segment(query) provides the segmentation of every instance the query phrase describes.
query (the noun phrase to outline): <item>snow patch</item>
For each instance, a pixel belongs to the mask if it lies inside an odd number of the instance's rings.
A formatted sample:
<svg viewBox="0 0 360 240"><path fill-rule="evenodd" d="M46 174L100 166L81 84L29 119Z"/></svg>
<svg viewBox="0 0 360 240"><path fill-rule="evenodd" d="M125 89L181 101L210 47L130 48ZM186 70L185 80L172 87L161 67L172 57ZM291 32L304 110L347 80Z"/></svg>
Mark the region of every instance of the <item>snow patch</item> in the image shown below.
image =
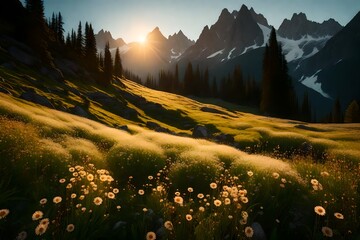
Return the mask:
<svg viewBox="0 0 360 240"><path fill-rule="evenodd" d="M231 49L227 57L228 61L230 59L233 52L236 48L235 46L232 50Z"/></svg>
<svg viewBox="0 0 360 240"><path fill-rule="evenodd" d="M314 55L319 52L318 48L314 47L312 52L309 54L303 57L304 59L307 58L308 58Z"/></svg>
<svg viewBox="0 0 360 240"><path fill-rule="evenodd" d="M246 47L242 53L240 55L246 54L245 53L249 50L253 50L259 47L257 45L255 42L255 44L250 46Z"/></svg>
<svg viewBox="0 0 360 240"><path fill-rule="evenodd" d="M321 87L321 83L317 82L318 77L317 74L322 70L318 70L315 74L309 77L302 76L302 78L300 80L301 83L307 87L312 89L319 93L324 97L331 99L331 98L328 94L323 91Z"/></svg>
<svg viewBox="0 0 360 240"><path fill-rule="evenodd" d="M263 32L264 42L262 46L260 47L264 47L268 41L270 36L271 30L271 29L263 25L258 23L258 25L262 31Z"/></svg>
<svg viewBox="0 0 360 240"><path fill-rule="evenodd" d="M344 60L342 59L338 60L334 65L335 65L341 62L342 61Z"/></svg>
<svg viewBox="0 0 360 240"><path fill-rule="evenodd" d="M183 54L179 52L175 52L173 48L172 47L171 52L172 56L171 54L171 60L176 59L177 59Z"/></svg>
<svg viewBox="0 0 360 240"><path fill-rule="evenodd" d="M211 58L215 57L215 56L223 54L223 53L225 49L221 49L223 50L220 50L212 54L207 57L208 59Z"/></svg>

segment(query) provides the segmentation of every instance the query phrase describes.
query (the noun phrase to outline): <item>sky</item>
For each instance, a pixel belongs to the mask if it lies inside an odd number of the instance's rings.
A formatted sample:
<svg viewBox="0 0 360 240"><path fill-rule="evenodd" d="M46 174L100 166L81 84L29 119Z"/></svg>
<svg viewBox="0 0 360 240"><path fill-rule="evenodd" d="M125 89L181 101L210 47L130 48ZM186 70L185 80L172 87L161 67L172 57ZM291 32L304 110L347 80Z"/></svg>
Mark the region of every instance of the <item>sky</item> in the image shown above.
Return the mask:
<svg viewBox="0 0 360 240"><path fill-rule="evenodd" d="M164 36L167 37L182 29L186 36L193 40L197 40L204 26L209 25L209 27L216 22L223 8L227 8L231 12L234 10L239 10L243 4L249 7L253 7L257 13L261 13L268 19L266 20L277 29L285 18L290 19L294 13L302 12L306 14L308 19L317 22L322 22L330 18L334 18L343 26L347 24L360 10L360 0L44 0L45 10L45 16L50 17L53 12L61 12L64 18L65 25L64 26L66 31L77 28L79 21L92 23L94 29L96 33L102 29L110 31L114 38L123 38L127 43L144 39L148 33L152 31L155 27L159 27Z"/></svg>

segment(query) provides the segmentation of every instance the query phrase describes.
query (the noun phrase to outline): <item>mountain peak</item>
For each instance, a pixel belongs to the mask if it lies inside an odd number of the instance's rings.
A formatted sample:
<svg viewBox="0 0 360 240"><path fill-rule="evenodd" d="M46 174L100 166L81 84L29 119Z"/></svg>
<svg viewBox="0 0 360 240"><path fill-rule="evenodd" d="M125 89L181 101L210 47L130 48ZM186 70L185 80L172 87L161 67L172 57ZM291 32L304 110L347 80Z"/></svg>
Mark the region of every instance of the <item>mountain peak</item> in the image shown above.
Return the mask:
<svg viewBox="0 0 360 240"><path fill-rule="evenodd" d="M302 12L298 13L294 13L291 19L291 21L306 21L308 20L306 14Z"/></svg>
<svg viewBox="0 0 360 240"><path fill-rule="evenodd" d="M159 28L160 27L155 27L152 32L150 32L147 36L147 41L154 42L163 42L167 40L161 32Z"/></svg>
<svg viewBox="0 0 360 240"><path fill-rule="evenodd" d="M264 26L270 27L270 25L269 25L267 20L263 15L259 13L258 15L252 7L250 8L250 12L255 21L260 24Z"/></svg>
<svg viewBox="0 0 360 240"><path fill-rule="evenodd" d="M249 11L248 7L244 4L243 3L240 9L239 14L246 12L250 12Z"/></svg>
<svg viewBox="0 0 360 240"><path fill-rule="evenodd" d="M224 8L221 13L219 17L220 18L226 17L230 15L231 15L227 8Z"/></svg>

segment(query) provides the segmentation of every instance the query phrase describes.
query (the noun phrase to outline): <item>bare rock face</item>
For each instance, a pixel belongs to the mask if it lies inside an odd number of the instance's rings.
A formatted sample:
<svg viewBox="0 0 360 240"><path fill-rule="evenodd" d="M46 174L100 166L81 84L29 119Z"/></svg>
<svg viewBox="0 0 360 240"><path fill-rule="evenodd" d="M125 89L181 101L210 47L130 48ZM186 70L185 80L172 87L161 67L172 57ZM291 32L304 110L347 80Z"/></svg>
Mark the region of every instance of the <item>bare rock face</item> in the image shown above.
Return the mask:
<svg viewBox="0 0 360 240"><path fill-rule="evenodd" d="M205 126L201 125L196 125L193 130L192 137L197 138L208 138L209 136L208 130Z"/></svg>
<svg viewBox="0 0 360 240"><path fill-rule="evenodd" d="M50 101L45 97L38 94L32 91L27 91L29 92L25 92L20 95L20 98L34 103L54 109L54 107Z"/></svg>

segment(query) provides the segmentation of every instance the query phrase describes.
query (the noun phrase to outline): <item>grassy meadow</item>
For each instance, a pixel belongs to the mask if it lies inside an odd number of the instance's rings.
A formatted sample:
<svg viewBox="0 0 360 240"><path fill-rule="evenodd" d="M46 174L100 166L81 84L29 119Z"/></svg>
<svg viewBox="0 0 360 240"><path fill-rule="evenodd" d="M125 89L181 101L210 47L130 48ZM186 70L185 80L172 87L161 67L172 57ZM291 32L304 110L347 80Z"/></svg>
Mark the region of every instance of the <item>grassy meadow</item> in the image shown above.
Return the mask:
<svg viewBox="0 0 360 240"><path fill-rule="evenodd" d="M139 124L128 124L128 132L116 129L88 119L46 108L0 93L0 177L0 236L4 239L36 239L174 239L266 239L321 239L331 236L335 239L359 239L359 133L360 125L310 125L297 122L267 118L212 105L205 105L223 111L227 116L198 111L202 103L165 93L153 94L149 90L127 81L127 91L142 95L154 102L162 102L167 109L178 111L201 124L212 124L226 133L233 134L239 146L244 146L248 153L229 146L217 144L210 141L177 136L147 130ZM304 142L310 142L314 148L310 153L304 154L296 149Z"/></svg>

